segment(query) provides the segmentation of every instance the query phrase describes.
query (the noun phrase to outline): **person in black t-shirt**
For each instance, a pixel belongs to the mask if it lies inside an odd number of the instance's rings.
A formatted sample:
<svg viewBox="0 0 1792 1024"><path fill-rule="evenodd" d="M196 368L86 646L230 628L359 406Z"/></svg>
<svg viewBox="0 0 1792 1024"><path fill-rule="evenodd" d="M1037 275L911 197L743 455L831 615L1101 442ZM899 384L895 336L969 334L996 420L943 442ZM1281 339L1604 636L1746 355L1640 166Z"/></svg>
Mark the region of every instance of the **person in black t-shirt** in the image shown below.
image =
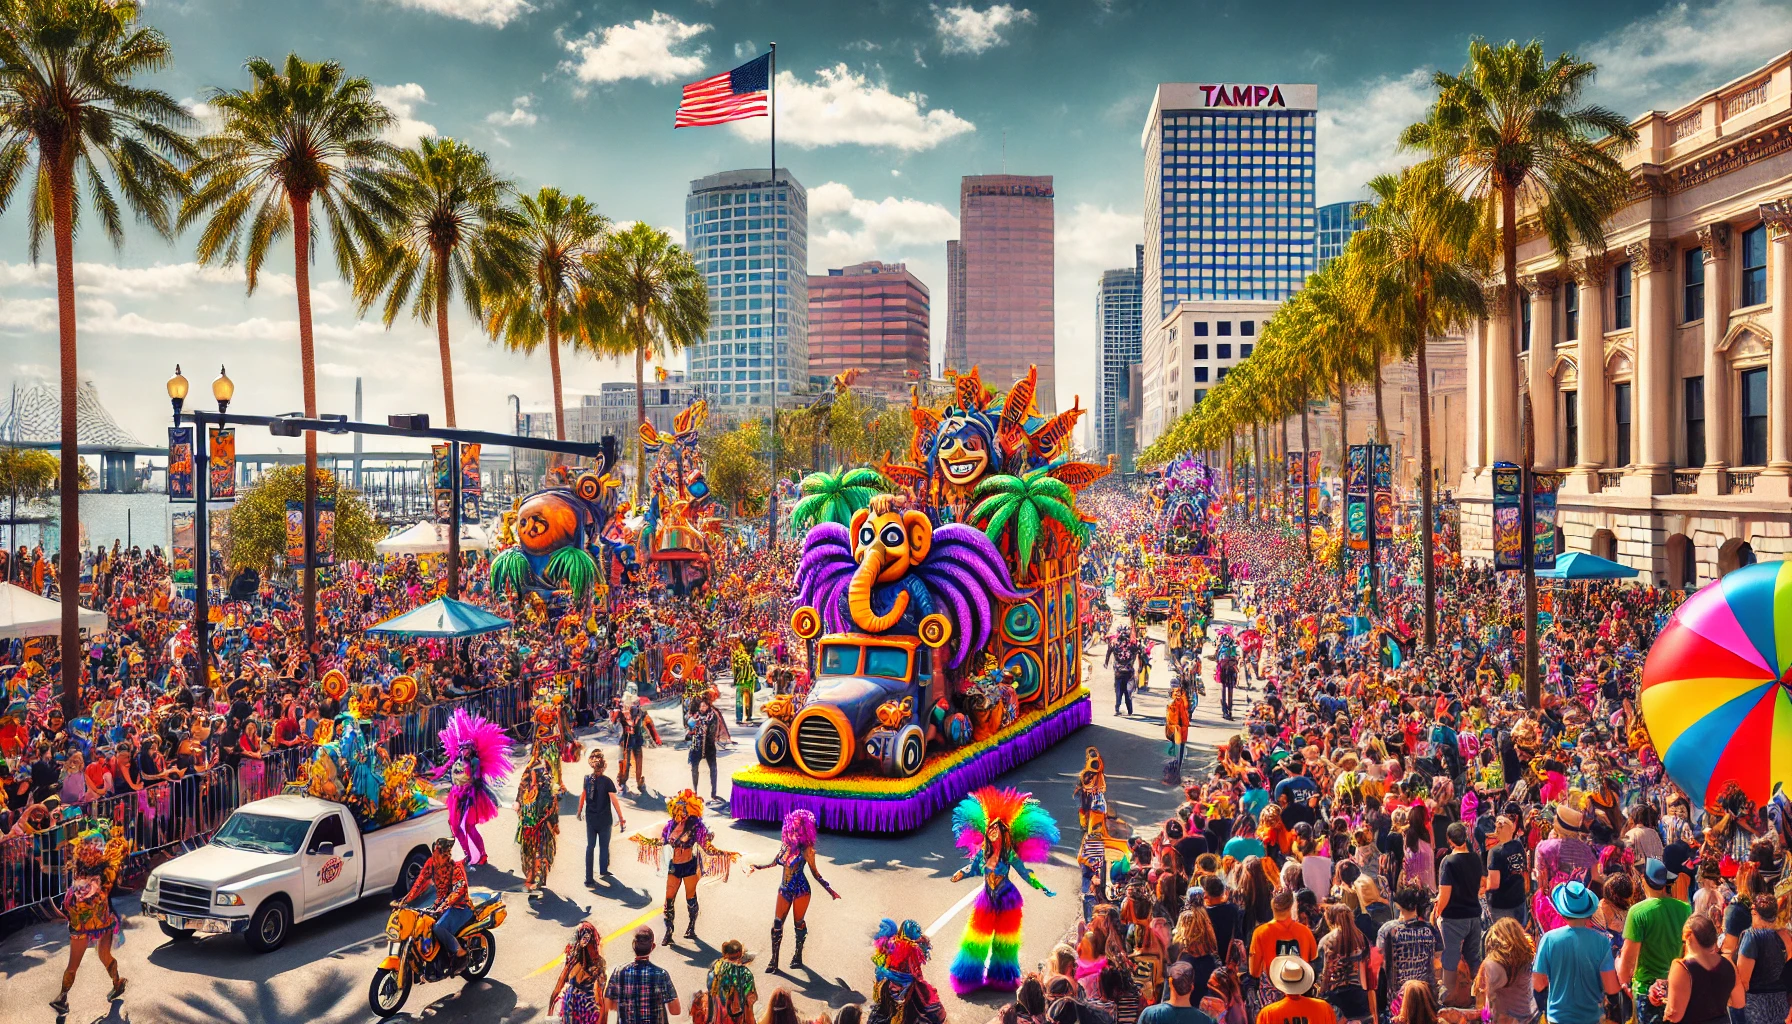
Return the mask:
<svg viewBox="0 0 1792 1024"><path fill-rule="evenodd" d="M1486 876L1483 884L1492 918L1512 917L1524 924L1528 881L1527 854L1523 841L1516 836L1516 825L1512 817L1502 814L1497 818L1494 830L1487 838Z"/></svg>
<svg viewBox="0 0 1792 1024"><path fill-rule="evenodd" d="M593 852L596 851L598 873L607 878L611 876L609 869L609 840L612 824L612 809L615 813L615 823L618 828L625 826L615 782L607 776L606 761L602 751L593 749L589 759L590 771L583 783L577 816L586 822L587 844L585 864L586 882L588 886L597 884L593 872Z"/></svg>
<svg viewBox="0 0 1792 1024"><path fill-rule="evenodd" d="M1479 968L1482 957L1483 926L1481 920L1480 894L1485 870L1481 857L1470 849L1468 829L1462 822L1454 822L1448 827L1447 836L1452 852L1442 860L1438 874L1439 896L1436 922L1443 937L1442 964L1445 987L1444 1002L1448 1005L1467 1005L1467 988L1458 972L1458 966L1466 962L1471 979Z"/></svg>

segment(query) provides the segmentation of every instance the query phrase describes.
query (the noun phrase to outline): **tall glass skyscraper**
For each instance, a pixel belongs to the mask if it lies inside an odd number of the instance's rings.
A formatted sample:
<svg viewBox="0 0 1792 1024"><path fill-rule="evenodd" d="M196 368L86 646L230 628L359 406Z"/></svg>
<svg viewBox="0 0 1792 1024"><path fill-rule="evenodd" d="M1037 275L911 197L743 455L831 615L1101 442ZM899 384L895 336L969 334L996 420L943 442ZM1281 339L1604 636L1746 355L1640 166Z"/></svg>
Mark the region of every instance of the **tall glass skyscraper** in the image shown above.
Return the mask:
<svg viewBox="0 0 1792 1024"><path fill-rule="evenodd" d="M1143 245L1135 246L1135 265L1131 268L1103 271L1098 289L1096 314L1099 339L1098 387L1095 404L1096 443L1101 453L1121 455L1122 471L1131 471L1130 458L1133 449L1131 424L1123 423L1121 413L1130 396L1129 382L1131 370L1141 359L1141 290Z"/></svg>
<svg viewBox="0 0 1792 1024"><path fill-rule="evenodd" d="M710 296L711 326L705 341L687 351L688 376L720 407L770 407L774 394L787 395L808 381L808 305L806 190L782 167L775 186L757 169L726 171L692 181L686 204L686 243L704 273Z"/></svg>
<svg viewBox="0 0 1792 1024"><path fill-rule="evenodd" d="M1359 199L1324 205L1317 210L1317 248L1318 266L1322 267L1342 255L1352 235L1364 226L1363 219L1355 215L1356 208L1362 204Z"/></svg>

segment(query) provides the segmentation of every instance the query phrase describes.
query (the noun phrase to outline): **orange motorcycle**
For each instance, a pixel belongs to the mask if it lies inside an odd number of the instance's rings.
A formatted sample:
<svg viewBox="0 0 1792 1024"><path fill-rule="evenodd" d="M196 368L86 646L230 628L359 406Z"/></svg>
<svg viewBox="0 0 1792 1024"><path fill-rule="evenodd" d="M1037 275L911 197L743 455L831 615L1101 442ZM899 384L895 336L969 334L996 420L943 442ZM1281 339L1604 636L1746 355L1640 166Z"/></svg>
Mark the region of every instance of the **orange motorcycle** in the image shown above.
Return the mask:
<svg viewBox="0 0 1792 1024"><path fill-rule="evenodd" d="M388 1018L400 1012L415 982L436 982L458 974L469 982L485 979L494 964L496 949L494 930L506 919L506 904L495 894L484 894L473 898L473 918L456 934L464 950L459 957L450 954L434 936L435 916L405 905L393 908L385 929L389 947L369 985L369 1006L379 1018Z"/></svg>

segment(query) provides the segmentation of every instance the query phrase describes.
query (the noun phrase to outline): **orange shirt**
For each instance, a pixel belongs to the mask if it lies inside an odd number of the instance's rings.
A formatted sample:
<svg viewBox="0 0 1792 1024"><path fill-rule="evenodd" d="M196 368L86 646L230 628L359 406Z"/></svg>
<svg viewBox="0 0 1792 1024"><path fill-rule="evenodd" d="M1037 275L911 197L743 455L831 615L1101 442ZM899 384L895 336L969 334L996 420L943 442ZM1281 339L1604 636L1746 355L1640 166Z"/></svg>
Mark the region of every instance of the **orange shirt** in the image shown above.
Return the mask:
<svg viewBox="0 0 1792 1024"><path fill-rule="evenodd" d="M1311 963L1316 957L1316 942L1310 929L1298 920L1273 920L1258 927L1251 938L1249 953L1249 968L1252 975L1264 975L1274 957L1285 955L1297 955Z"/></svg>
<svg viewBox="0 0 1792 1024"><path fill-rule="evenodd" d="M1284 995L1281 999L1263 1008L1258 1015L1257 1024L1335 1024L1335 1014L1330 1004L1323 1000L1306 996Z"/></svg>

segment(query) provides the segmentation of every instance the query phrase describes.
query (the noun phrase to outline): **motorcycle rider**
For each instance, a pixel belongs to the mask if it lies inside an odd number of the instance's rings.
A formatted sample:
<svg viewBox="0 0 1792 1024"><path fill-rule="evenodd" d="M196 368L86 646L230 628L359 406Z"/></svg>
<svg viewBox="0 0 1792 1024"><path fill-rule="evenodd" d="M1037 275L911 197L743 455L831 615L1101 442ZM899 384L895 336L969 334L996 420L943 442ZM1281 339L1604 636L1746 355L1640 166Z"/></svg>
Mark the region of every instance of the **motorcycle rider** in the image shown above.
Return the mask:
<svg viewBox="0 0 1792 1024"><path fill-rule="evenodd" d="M457 934L473 917L473 909L468 894L468 881L464 863L453 858L453 838L445 836L435 840L430 856L406 897L391 904L394 908L412 903L427 888L434 887L434 902L429 912L435 919L433 930L435 936L456 960L462 956L463 950Z"/></svg>

